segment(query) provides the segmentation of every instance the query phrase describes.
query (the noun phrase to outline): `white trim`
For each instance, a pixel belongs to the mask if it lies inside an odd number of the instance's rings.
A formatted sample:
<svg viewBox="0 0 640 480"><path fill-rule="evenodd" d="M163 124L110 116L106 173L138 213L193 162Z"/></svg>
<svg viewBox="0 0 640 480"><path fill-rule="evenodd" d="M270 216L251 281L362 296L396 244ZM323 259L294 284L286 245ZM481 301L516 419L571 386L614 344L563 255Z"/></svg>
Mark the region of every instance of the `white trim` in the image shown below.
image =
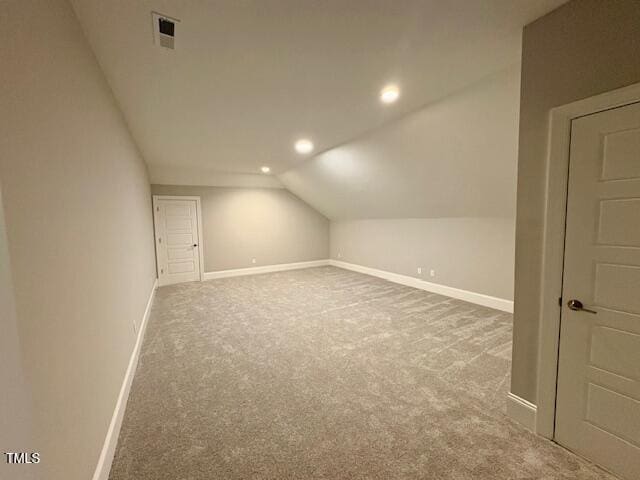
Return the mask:
<svg viewBox="0 0 640 480"><path fill-rule="evenodd" d="M131 386L137 366L140 351L156 290L158 283L158 279L155 279L140 326L137 337L121 387L112 417L92 480L108 480L109 474L114 456L119 434L122 423Z"/></svg>
<svg viewBox="0 0 640 480"><path fill-rule="evenodd" d="M438 284L432 283L416 278L340 261L330 259L313 261L255 267L209 272L204 273L204 279L209 280L246 275L250 275L273 272L322 266L330 265L382 278L393 282L459 299L484 306L511 313L513 312L513 302L509 300Z"/></svg>
<svg viewBox="0 0 640 480"><path fill-rule="evenodd" d="M204 242L203 219L201 204L201 200L199 196L196 199L196 207L198 226L198 239L199 257L200 277L200 281L204 281Z"/></svg>
<svg viewBox="0 0 640 480"><path fill-rule="evenodd" d="M190 200L196 202L196 213L198 225L198 237L199 265L200 269L199 273L200 281L205 280L204 267L204 249L203 232L202 217L201 200L200 196L188 196L166 195L152 195L152 202L154 225L154 245L158 241L157 220L156 222L157 204L157 200ZM157 245L155 249L156 255L156 266L158 274L158 285L162 286L166 285L161 281L160 270Z"/></svg>
<svg viewBox="0 0 640 480"><path fill-rule="evenodd" d="M506 411L508 416L513 420L517 422L533 432L535 432L536 426L537 406L522 398L510 392L509 392L507 396Z"/></svg>
<svg viewBox="0 0 640 480"><path fill-rule="evenodd" d="M476 304L511 313L513 312L513 301L443 285L429 282L417 278L350 263L331 259L329 262L330 265L366 274L378 277L396 283L462 300Z"/></svg>
<svg viewBox="0 0 640 480"><path fill-rule="evenodd" d="M204 273L204 280L210 280L238 276L251 275L288 270L299 269L329 265L329 260L323 259L325 260L321 260L282 264L277 264L264 266L236 269L208 272Z"/></svg>
<svg viewBox="0 0 640 480"><path fill-rule="evenodd" d="M565 225L571 122L577 118L640 101L640 83L551 109L550 117L549 140L546 176L545 209L543 241L538 353L537 399L536 433L551 439L554 438L558 356L560 333L560 309L557 301L562 295L562 284L564 252Z"/></svg>

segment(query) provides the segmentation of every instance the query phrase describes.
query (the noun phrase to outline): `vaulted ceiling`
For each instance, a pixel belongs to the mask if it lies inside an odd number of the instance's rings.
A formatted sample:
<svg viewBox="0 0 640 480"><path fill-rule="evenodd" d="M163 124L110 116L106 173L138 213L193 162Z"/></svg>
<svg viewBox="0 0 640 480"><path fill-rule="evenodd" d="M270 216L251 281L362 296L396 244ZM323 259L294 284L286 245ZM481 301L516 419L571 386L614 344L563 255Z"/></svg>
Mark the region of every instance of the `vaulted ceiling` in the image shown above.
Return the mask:
<svg viewBox="0 0 640 480"><path fill-rule="evenodd" d="M70 0L76 12L126 118L135 139L152 171L220 172L226 174L258 174L265 164L295 193L329 215L335 216L338 207L320 199L317 189L348 197L349 187L342 193L339 180L324 176L319 165L349 152L350 156L366 155L379 165L403 145L392 132L375 142L365 140L413 113L519 62L521 27L561 4L564 0L222 0ZM151 11L177 18L175 50L163 49L153 43ZM378 173L368 178L369 186L380 193L394 180L413 179L421 170L383 171L374 168ZM384 105L377 100L380 89L390 82L401 87L401 98L393 105ZM314 139L316 156L301 156L294 151L293 142L302 136ZM383 215L432 214L426 208L415 212L381 211ZM422 156L424 162L436 162L441 159ZM365 216L377 215L370 208ZM348 216L365 214L354 210ZM398 163L400 169L412 162Z"/></svg>
<svg viewBox="0 0 640 480"><path fill-rule="evenodd" d="M457 93L347 144L336 147L318 155L280 176L285 186L332 219L455 217L515 217L520 75L517 65L491 76Z"/></svg>

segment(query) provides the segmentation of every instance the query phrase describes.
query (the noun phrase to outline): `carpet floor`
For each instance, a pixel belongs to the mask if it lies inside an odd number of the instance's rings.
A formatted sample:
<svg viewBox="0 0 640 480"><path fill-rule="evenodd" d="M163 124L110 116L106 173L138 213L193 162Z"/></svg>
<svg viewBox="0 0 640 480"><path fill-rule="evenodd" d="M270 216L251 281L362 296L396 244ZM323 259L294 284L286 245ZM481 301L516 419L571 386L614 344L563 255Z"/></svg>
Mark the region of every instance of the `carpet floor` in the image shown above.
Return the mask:
<svg viewBox="0 0 640 480"><path fill-rule="evenodd" d="M504 407L509 384L512 325L512 315L334 267L315 268L162 287L157 292L130 395L110 476L110 480L299 479L567 479L583 480L612 479L609 475L551 442L526 431L505 416Z"/></svg>

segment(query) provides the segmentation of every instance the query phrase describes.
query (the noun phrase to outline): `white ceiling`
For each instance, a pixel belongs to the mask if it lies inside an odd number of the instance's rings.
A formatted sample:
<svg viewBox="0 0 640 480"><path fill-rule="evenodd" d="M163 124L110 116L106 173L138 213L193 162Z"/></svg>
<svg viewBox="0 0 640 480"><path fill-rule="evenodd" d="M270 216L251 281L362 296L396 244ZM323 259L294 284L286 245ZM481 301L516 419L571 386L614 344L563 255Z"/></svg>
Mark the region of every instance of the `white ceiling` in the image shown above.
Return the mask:
<svg viewBox="0 0 640 480"><path fill-rule="evenodd" d="M293 141L302 135L312 138L320 152L346 143L377 127L387 124L518 61L522 26L558 6L565 0L276 0L71 0L143 155L151 167L184 167L234 173L257 173L261 165L269 165L277 175L306 162L292 148ZM176 28L176 51L163 50L153 44L151 10L182 20ZM401 86L402 96L396 105L382 106L377 98L379 89L391 80Z"/></svg>
<svg viewBox="0 0 640 480"><path fill-rule="evenodd" d="M321 154L279 176L285 186L332 220L378 218L479 217L515 217L518 138L520 70L517 63L512 67L367 135Z"/></svg>

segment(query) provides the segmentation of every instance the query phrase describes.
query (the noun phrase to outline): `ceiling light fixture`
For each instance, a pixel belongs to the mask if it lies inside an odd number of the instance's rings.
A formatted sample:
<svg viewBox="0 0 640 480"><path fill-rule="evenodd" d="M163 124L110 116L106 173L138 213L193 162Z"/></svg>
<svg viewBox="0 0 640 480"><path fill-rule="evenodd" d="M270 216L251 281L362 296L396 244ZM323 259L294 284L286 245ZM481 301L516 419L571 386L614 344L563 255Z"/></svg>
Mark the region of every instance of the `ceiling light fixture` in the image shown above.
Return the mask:
<svg viewBox="0 0 640 480"><path fill-rule="evenodd" d="M301 154L307 154L312 152L314 148L314 145L310 140L306 139L301 139L297 141L296 140L295 147L294 145L296 151Z"/></svg>
<svg viewBox="0 0 640 480"><path fill-rule="evenodd" d="M380 93L380 100L384 103L389 104L395 102L399 98L400 94L399 88L395 85L388 85L383 88Z"/></svg>
<svg viewBox="0 0 640 480"><path fill-rule="evenodd" d="M270 167L266 166L262 166L261 169L262 173L266 173L264 174L270 173Z"/></svg>

